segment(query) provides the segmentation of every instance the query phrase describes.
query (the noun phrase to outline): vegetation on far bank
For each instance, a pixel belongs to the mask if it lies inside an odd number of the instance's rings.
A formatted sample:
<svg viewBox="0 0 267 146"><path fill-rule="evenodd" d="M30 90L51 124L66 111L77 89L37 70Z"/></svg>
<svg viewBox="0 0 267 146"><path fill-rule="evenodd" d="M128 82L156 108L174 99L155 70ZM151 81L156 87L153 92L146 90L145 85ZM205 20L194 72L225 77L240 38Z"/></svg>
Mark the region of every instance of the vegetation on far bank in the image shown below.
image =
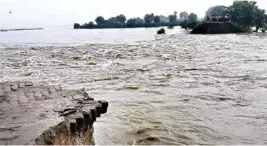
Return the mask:
<svg viewBox="0 0 267 146"><path fill-rule="evenodd" d="M92 29L111 28L130 28L149 27L158 27L167 26L171 27L180 25L180 22L186 21L190 20L197 21L198 18L196 14L192 13L188 14L187 12L181 12L177 17L177 12L173 12L175 13L169 15L168 17L161 15L155 15L154 13L148 14L145 15L144 18L137 17L135 18L131 18L127 19L125 15L121 14L117 16L106 19L102 16L98 16L95 20L95 22L92 21L81 25L77 23L74 24L74 29Z"/></svg>
<svg viewBox="0 0 267 146"><path fill-rule="evenodd" d="M113 28L128 28L151 27L156 27L169 26L170 29L174 26L180 26L186 30L195 28L196 26L209 20L210 18L205 17L203 21L199 21L198 16L193 13L188 14L188 13L184 11L177 15L177 11L167 17L162 15L156 15L153 13L147 14L142 18L139 17L127 19L125 15L121 14L117 16L106 19L102 16L98 16L95 20L95 22L92 21L81 25L77 23L74 24L74 29L90 29ZM215 15L221 14L222 15L230 15L227 19L231 22L236 26L246 31L250 31L252 27L256 27L256 31L260 30L265 31L267 28L267 15L265 9L261 9L257 6L257 2L244 0L242 1L234 1L231 6L227 7L227 12L219 12L222 10L216 10Z"/></svg>

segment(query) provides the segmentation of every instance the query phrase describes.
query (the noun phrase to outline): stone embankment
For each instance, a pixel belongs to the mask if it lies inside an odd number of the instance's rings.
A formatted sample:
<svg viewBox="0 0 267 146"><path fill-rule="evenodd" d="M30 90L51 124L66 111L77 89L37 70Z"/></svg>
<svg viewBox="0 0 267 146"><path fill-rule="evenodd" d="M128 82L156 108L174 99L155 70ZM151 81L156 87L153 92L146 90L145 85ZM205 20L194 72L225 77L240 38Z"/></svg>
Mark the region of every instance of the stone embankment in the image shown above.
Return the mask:
<svg viewBox="0 0 267 146"><path fill-rule="evenodd" d="M94 131L93 124L99 116L107 112L108 102L104 100L97 101L90 97L85 91L79 90L63 90L60 86L40 85L36 86L30 81L9 81L0 83L0 119L1 123L0 128L0 145L6 145L4 144L15 145L33 144L44 145L52 144L55 145L77 145L75 144L89 145L94 144L93 131Z"/></svg>

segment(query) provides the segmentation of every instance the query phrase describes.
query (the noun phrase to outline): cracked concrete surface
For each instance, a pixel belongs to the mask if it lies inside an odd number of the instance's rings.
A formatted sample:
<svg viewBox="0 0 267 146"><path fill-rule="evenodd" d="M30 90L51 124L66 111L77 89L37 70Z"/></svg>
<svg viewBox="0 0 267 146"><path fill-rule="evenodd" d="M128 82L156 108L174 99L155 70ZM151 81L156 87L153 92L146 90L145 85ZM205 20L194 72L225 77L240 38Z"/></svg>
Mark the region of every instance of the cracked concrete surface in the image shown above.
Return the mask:
<svg viewBox="0 0 267 146"><path fill-rule="evenodd" d="M93 124L96 120L96 118L107 112L108 102L103 100L101 101L97 101L92 98L85 92L81 90L64 90L59 86L52 86L44 85L34 86L33 82L29 81L7 81L0 83L0 119L1 123L0 130L0 144L7 144L12 145L23 144L35 144L44 145L51 144L58 145L65 144L63 145L85 144L83 145L94 144L93 133Z"/></svg>

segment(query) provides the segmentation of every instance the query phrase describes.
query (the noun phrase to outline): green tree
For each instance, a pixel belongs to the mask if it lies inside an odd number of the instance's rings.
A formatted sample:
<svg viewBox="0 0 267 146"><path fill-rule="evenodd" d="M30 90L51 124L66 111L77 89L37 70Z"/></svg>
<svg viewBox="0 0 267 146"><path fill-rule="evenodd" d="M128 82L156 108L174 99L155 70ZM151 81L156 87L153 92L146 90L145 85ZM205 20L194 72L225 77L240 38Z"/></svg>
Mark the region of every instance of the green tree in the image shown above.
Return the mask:
<svg viewBox="0 0 267 146"><path fill-rule="evenodd" d="M177 12L175 10L174 14L169 15L169 23L173 24L176 23L177 23Z"/></svg>
<svg viewBox="0 0 267 146"><path fill-rule="evenodd" d="M128 18L126 25L129 27L134 27L136 24L136 19L134 18L130 18L129 20Z"/></svg>
<svg viewBox="0 0 267 146"><path fill-rule="evenodd" d="M90 21L92 22L89 22L88 26L89 28L93 28L95 26L94 22Z"/></svg>
<svg viewBox="0 0 267 146"><path fill-rule="evenodd" d="M153 22L154 20L154 14L152 13L150 14L146 14L144 17L145 23L149 24Z"/></svg>
<svg viewBox="0 0 267 146"><path fill-rule="evenodd" d="M169 21L170 23L174 23L177 22L177 17L176 19L175 15L169 15Z"/></svg>
<svg viewBox="0 0 267 146"><path fill-rule="evenodd" d="M231 21L239 25L248 30L255 25L256 18L259 13L258 14L256 13L260 11L259 10L257 6L256 7L257 2L255 1L234 1L232 5L229 8L229 13L231 17ZM259 24L258 22L257 24Z"/></svg>
<svg viewBox="0 0 267 146"><path fill-rule="evenodd" d="M177 11L174 11L174 15L178 16L177 15Z"/></svg>
<svg viewBox="0 0 267 146"><path fill-rule="evenodd" d="M117 22L123 24L125 24L126 20L126 16L122 14L121 14L117 16L116 15Z"/></svg>
<svg viewBox="0 0 267 146"><path fill-rule="evenodd" d="M193 21L197 21L198 18L196 14L194 13L190 13L188 17L188 21L195 22Z"/></svg>
<svg viewBox="0 0 267 146"><path fill-rule="evenodd" d="M114 24L118 22L117 17L110 17L108 20L109 25L110 24Z"/></svg>
<svg viewBox="0 0 267 146"><path fill-rule="evenodd" d="M265 21L266 16L265 12L267 11L263 10L257 9L255 13L255 19L254 24L255 22L256 31L260 30L259 29L264 27L266 23L266 19Z"/></svg>
<svg viewBox="0 0 267 146"><path fill-rule="evenodd" d="M175 10L174 14L170 15L169 16L169 22L172 24L177 23L177 12Z"/></svg>
<svg viewBox="0 0 267 146"><path fill-rule="evenodd" d="M139 17L135 18L136 20L136 24L137 24L141 25L145 23L144 19L143 19Z"/></svg>
<svg viewBox="0 0 267 146"><path fill-rule="evenodd" d="M267 14L265 14L264 22L264 26L263 26L262 30L264 33L267 29Z"/></svg>
<svg viewBox="0 0 267 146"><path fill-rule="evenodd" d="M200 22L194 21L188 21L187 24L187 28L190 29L194 29L199 23Z"/></svg>
<svg viewBox="0 0 267 146"><path fill-rule="evenodd" d="M184 11L180 13L179 16L180 21L183 21L188 20L188 13L185 11Z"/></svg>
<svg viewBox="0 0 267 146"><path fill-rule="evenodd" d="M81 28L81 25L79 23L75 23L73 27L75 28L73 29L77 29Z"/></svg>
<svg viewBox="0 0 267 146"><path fill-rule="evenodd" d="M248 30L252 27L256 27L256 31L261 28L263 30L266 24L266 12L264 9L260 9L257 5L257 2L255 1L246 1L242 0L244 1L234 1L232 5L229 8L229 12L231 21L239 25L240 27L245 29Z"/></svg>
<svg viewBox="0 0 267 146"><path fill-rule="evenodd" d="M98 25L105 24L105 22L106 22L104 18L105 17L99 16L95 19L95 21Z"/></svg>
<svg viewBox="0 0 267 146"><path fill-rule="evenodd" d="M161 22L160 17L161 16L155 16L154 19L154 23L160 23Z"/></svg>

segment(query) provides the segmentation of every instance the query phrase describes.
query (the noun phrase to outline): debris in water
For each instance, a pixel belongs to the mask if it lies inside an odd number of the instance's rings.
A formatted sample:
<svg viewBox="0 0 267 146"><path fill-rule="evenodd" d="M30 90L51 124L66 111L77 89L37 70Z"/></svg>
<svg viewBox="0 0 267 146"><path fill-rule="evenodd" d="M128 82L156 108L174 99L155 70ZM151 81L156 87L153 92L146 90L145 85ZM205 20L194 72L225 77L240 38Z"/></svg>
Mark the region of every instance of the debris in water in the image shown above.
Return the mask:
<svg viewBox="0 0 267 146"><path fill-rule="evenodd" d="M195 68L191 68L189 69L184 69L184 71L196 71L200 69Z"/></svg>
<svg viewBox="0 0 267 146"><path fill-rule="evenodd" d="M80 60L82 58L80 57L76 56L71 58L74 60Z"/></svg>
<svg viewBox="0 0 267 146"><path fill-rule="evenodd" d="M23 75L24 76L31 76L33 72L30 72Z"/></svg>
<svg viewBox="0 0 267 146"><path fill-rule="evenodd" d="M158 30L157 33L158 34L165 34L165 30L166 29L162 28Z"/></svg>
<svg viewBox="0 0 267 146"><path fill-rule="evenodd" d="M135 70L142 72L149 71L149 69L145 69L139 68Z"/></svg>
<svg viewBox="0 0 267 146"><path fill-rule="evenodd" d="M119 79L119 77L110 77L106 78L102 78L93 80L96 82L97 81L103 81L112 80Z"/></svg>
<svg viewBox="0 0 267 146"><path fill-rule="evenodd" d="M190 99L183 99L182 101L186 102L190 101Z"/></svg>
<svg viewBox="0 0 267 146"><path fill-rule="evenodd" d="M122 59L123 58L122 54L118 54L117 53L116 58Z"/></svg>
<svg viewBox="0 0 267 146"><path fill-rule="evenodd" d="M138 90L140 88L136 86L127 86L124 88L132 90Z"/></svg>
<svg viewBox="0 0 267 146"><path fill-rule="evenodd" d="M234 100L230 98L229 98L222 97L218 98L219 101L223 101Z"/></svg>
<svg viewBox="0 0 267 146"><path fill-rule="evenodd" d="M89 64L87 65L96 65L96 62L91 61L87 63Z"/></svg>

